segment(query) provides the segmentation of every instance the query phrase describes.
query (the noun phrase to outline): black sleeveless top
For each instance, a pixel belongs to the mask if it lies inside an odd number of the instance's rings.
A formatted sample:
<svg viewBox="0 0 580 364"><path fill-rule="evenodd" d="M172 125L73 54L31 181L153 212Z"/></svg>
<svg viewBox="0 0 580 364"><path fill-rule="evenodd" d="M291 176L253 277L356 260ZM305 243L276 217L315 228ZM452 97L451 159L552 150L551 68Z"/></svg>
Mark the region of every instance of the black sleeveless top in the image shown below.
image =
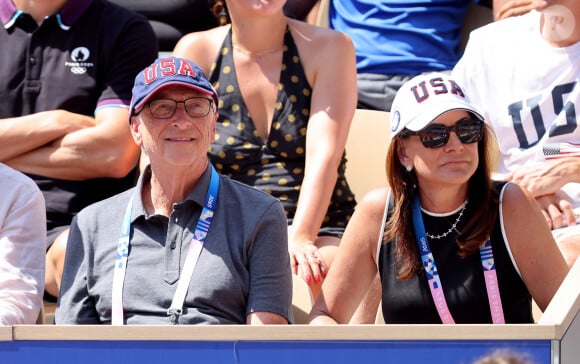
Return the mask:
<svg viewBox="0 0 580 364"><path fill-rule="evenodd" d="M277 100L270 133L266 142L258 135L251 117L240 92L233 60L231 29L224 41L209 77L219 95L219 116L217 124L216 137L208 153L210 160L219 172L272 195L282 202L290 225L294 216L302 182L304 177L306 138L306 130L310 114L311 88L304 73L298 52L290 31L286 31L284 38L284 48ZM344 155L338 168L338 178L319 235L341 236L354 209L355 200L344 175L346 161Z"/></svg>
<svg viewBox="0 0 580 364"><path fill-rule="evenodd" d="M467 257L460 257L455 242L456 234L452 233L441 239L428 239L435 260L450 312L456 323L461 324L493 323L492 321L479 252ZM420 270L417 275L407 280L400 280L396 278L399 266L395 257L396 240L381 246L379 256L379 269L383 288L382 307L385 322L391 324L426 324L441 323L427 281L424 269ZM511 261L502 233L502 222L498 213L491 239L501 299L506 323L533 323L530 294ZM431 235L444 234L456 220L460 212L447 216L436 216L422 212L426 231ZM473 213L468 203L458 226L460 230ZM503 188L503 185L496 184L496 188Z"/></svg>

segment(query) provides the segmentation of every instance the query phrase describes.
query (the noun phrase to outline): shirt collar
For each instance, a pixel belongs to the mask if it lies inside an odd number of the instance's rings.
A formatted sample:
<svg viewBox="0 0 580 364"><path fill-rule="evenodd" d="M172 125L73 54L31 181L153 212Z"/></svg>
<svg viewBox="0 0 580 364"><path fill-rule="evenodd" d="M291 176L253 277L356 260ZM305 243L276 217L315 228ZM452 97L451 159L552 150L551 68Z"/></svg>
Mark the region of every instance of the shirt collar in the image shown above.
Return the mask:
<svg viewBox="0 0 580 364"><path fill-rule="evenodd" d="M68 0L56 15L55 15L62 30L69 30L72 25L84 14L93 2L95 0ZM23 12L17 9L12 0L0 0L0 19L5 29L8 29L13 26L18 18Z"/></svg>
<svg viewBox="0 0 580 364"><path fill-rule="evenodd" d="M204 206L206 196L210 183L212 171L209 162L206 169L200 178L194 189L186 196L184 200L179 202L180 203L190 201L195 203L202 207ZM149 164L143 171L136 184L134 200L133 205L133 209L131 218L132 222L141 216L148 216L144 207L142 196L143 185L151 180L151 169Z"/></svg>

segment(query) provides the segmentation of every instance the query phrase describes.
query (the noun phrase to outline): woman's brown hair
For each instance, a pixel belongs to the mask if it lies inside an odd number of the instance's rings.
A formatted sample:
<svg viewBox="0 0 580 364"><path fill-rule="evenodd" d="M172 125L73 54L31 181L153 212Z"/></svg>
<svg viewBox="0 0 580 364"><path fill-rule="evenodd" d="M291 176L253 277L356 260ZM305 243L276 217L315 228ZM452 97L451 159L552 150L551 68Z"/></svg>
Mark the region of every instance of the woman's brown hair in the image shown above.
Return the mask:
<svg viewBox="0 0 580 364"><path fill-rule="evenodd" d="M389 145L386 162L387 179L391 189L394 202L394 208L388 218L385 230L384 241L392 241L396 239L396 258L399 265L398 279L407 279L415 275L420 267L420 255L415 236L412 219L413 202L417 192L415 171L408 172L399 159L397 149L402 137L400 133ZM468 193L469 207L473 212L470 219L457 235L457 243L460 256L468 256L477 251L483 242L487 240L493 228L498 211L498 197L496 191L492 189L490 145L492 136L487 127L483 127L483 138L478 144L479 163L475 172L468 182Z"/></svg>

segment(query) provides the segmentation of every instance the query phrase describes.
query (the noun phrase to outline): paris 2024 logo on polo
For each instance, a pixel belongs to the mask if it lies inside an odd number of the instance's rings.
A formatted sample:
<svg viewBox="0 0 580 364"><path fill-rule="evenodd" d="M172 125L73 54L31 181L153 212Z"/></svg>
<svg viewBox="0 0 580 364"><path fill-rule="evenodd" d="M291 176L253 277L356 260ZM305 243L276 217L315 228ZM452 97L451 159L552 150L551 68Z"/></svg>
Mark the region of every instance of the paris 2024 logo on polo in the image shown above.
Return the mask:
<svg viewBox="0 0 580 364"><path fill-rule="evenodd" d="M65 62L65 66L70 68L71 73L76 74L85 74L88 68L94 67L94 63L86 61L90 58L90 52L88 48L84 47L77 47L70 52L71 61Z"/></svg>

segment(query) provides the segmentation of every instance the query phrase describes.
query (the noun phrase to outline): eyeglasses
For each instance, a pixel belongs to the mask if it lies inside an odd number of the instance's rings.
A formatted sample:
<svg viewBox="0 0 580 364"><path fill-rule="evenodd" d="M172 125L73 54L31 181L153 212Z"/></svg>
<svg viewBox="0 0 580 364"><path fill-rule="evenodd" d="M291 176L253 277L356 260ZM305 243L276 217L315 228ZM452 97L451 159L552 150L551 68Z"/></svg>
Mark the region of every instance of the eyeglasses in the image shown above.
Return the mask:
<svg viewBox="0 0 580 364"><path fill-rule="evenodd" d="M412 135L418 135L424 147L429 148L441 148L447 144L452 131L455 132L458 137L463 144L469 144L481 141L483 133L482 132L484 125L483 121L476 119L470 119L466 118L459 121L454 125L449 127L441 124L431 124L419 131L414 132L407 129L402 132L401 137L405 138Z"/></svg>
<svg viewBox="0 0 580 364"><path fill-rule="evenodd" d="M211 99L203 97L193 97L182 101L178 101L171 99L157 99L149 102L148 104L150 113L153 118L166 119L171 117L174 115L177 108L177 104L183 104L186 111L190 116L198 118L207 116L212 108L213 101Z"/></svg>

